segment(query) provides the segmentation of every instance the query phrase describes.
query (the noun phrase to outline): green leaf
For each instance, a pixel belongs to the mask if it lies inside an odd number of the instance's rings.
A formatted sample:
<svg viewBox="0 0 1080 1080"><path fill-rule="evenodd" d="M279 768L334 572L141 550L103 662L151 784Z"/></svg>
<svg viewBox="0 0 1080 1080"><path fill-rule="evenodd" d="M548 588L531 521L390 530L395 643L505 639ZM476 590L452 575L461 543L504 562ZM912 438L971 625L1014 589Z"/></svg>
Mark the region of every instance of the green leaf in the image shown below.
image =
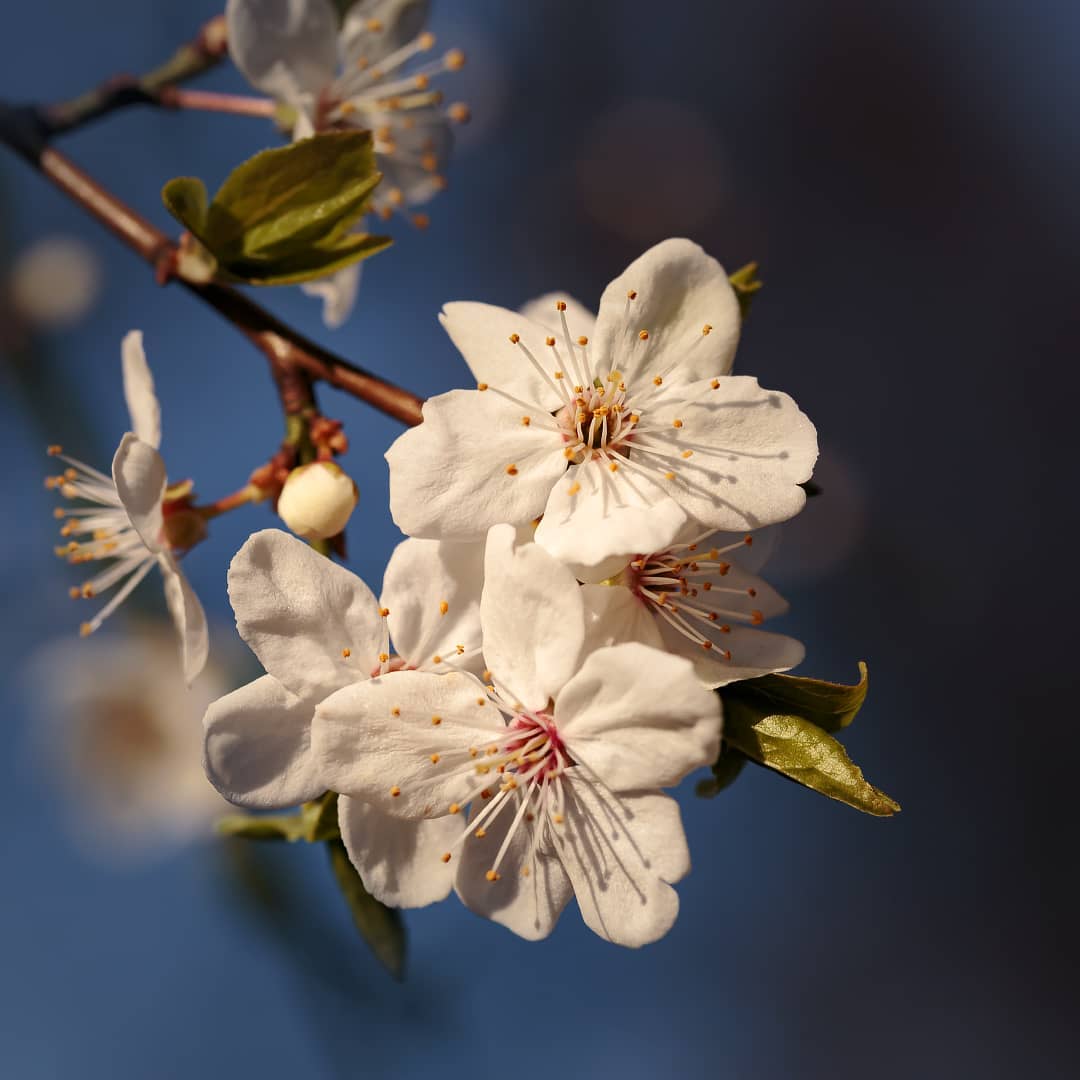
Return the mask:
<svg viewBox="0 0 1080 1080"><path fill-rule="evenodd" d="M298 813L289 815L230 815L218 820L215 830L222 835L255 840L285 841L290 842L305 841L311 843L340 838L337 816L337 793L329 792L320 799L304 804Z"/></svg>
<svg viewBox="0 0 1080 1080"><path fill-rule="evenodd" d="M762 715L783 713L802 717L828 732L836 732L848 726L862 707L868 692L868 670L865 662L859 661L860 680L854 686L801 677L782 675L771 675L727 685L720 691L726 713L735 708L745 708Z"/></svg>
<svg viewBox="0 0 1080 1080"><path fill-rule="evenodd" d="M752 262L745 265L730 275L729 280L736 294L739 303L741 318L745 320L749 312L754 296L763 286L763 281L757 276L758 262Z"/></svg>
<svg viewBox="0 0 1080 1080"><path fill-rule="evenodd" d="M700 797L707 798L715 797L732 784L741 773L748 759L744 754L730 746L725 742L722 747L721 754L711 768L712 776L698 781L694 792Z"/></svg>
<svg viewBox="0 0 1080 1080"><path fill-rule="evenodd" d="M340 840L331 840L327 845L333 871L339 887L348 905L355 926L383 966L396 978L403 978L406 944L404 924L398 911L383 904L369 894L352 864L344 845Z"/></svg>
<svg viewBox="0 0 1080 1080"><path fill-rule="evenodd" d="M234 169L209 203L202 181L188 177L172 179L162 190L165 206L215 257L224 276L258 285L291 284L322 277L385 249L391 239L352 231L368 210L370 197L382 176L377 170L370 131L348 131L316 135L284 147L263 151Z"/></svg>
<svg viewBox="0 0 1080 1080"><path fill-rule="evenodd" d="M875 816L890 816L901 809L896 802L866 781L860 769L851 761L843 747L835 738L803 717L777 714L754 718L747 710L725 712L725 739L752 759L820 793Z"/></svg>

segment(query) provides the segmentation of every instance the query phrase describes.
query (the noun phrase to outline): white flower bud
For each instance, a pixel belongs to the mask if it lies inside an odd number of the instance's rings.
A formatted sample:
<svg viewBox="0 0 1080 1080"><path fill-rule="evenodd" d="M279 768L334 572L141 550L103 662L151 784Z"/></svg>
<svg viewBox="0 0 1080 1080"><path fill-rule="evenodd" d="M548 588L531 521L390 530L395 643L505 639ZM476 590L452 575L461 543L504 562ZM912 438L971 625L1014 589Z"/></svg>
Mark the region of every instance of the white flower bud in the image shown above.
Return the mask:
<svg viewBox="0 0 1080 1080"><path fill-rule="evenodd" d="M358 501L358 490L353 480L334 462L317 462L295 468L289 475L282 489L277 508L279 516L294 533L306 539L325 539L341 533Z"/></svg>

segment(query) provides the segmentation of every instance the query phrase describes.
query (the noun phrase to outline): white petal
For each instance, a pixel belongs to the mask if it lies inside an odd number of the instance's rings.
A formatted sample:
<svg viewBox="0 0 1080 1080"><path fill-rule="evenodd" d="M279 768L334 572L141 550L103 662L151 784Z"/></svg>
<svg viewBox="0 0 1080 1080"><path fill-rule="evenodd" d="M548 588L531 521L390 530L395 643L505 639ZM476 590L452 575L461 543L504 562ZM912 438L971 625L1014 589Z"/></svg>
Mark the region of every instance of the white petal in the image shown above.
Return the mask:
<svg viewBox="0 0 1080 1080"><path fill-rule="evenodd" d="M385 454L390 467L390 501L393 520L406 535L455 541L482 540L491 526L501 522L519 524L534 520L543 510L552 486L566 469L561 435L536 421L525 427L521 422L523 409L490 392L456 390L428 399L423 408L424 422L400 436Z"/></svg>
<svg viewBox="0 0 1080 1080"><path fill-rule="evenodd" d="M124 392L134 434L143 442L155 449L159 448L161 439L160 408L155 392L153 379L145 357L142 331L132 330L124 338L122 344L122 363Z"/></svg>
<svg viewBox="0 0 1080 1080"><path fill-rule="evenodd" d="M440 316L440 322L464 358L476 380L504 391L524 401L535 403L538 409L546 413L555 412L565 401L555 387L554 372L562 366L553 349L544 343L549 334L545 327L516 312L488 304L472 302L453 302L445 305ZM521 348L526 347L549 378L542 376ZM560 337L557 344L560 355L565 358L566 352ZM516 333L521 339L518 345L509 339Z"/></svg>
<svg viewBox="0 0 1080 1080"><path fill-rule="evenodd" d="M313 730L313 744L320 771L328 788L372 804L379 810L400 818L433 818L448 814L451 803L466 804L469 793L478 788L473 770L459 768L470 760L469 748L481 751L506 730L500 713L488 700L484 686L474 676L455 672L444 675L404 670L344 688L323 701L316 709Z"/></svg>
<svg viewBox="0 0 1080 1080"><path fill-rule="evenodd" d="M251 535L233 559L228 572L228 589L239 632L267 670L293 694L316 701L353 681L367 679L378 664L378 657L384 646L385 633L375 597L361 579L283 531L267 529Z"/></svg>
<svg viewBox="0 0 1080 1080"><path fill-rule="evenodd" d="M479 839L474 833L466 840L461 853L455 889L462 902L474 912L506 927L519 936L528 940L539 940L549 936L573 892L570 880L557 857L538 851L532 858L532 834L527 824L520 821L500 866L500 878L489 882L486 875L512 824L518 804L511 801L494 820L485 825L485 835ZM474 807L470 820L481 810Z"/></svg>
<svg viewBox="0 0 1080 1080"><path fill-rule="evenodd" d="M737 299L722 266L689 239L670 239L649 249L608 285L602 297L593 338L595 355L606 355L635 382L644 374L671 372L665 378L689 381L725 375L730 372L742 322ZM648 342L639 342L638 332L648 330ZM706 324L712 328L708 334L702 333ZM637 293L628 303L629 291Z"/></svg>
<svg viewBox="0 0 1080 1080"><path fill-rule="evenodd" d="M126 433L113 457L112 474L119 499L133 526L148 549L156 554L164 548L161 537L163 521L162 502L167 483L166 467L158 451L131 433Z"/></svg>
<svg viewBox="0 0 1080 1080"><path fill-rule="evenodd" d="M528 302L520 308L520 314L543 327L562 344L562 322L556 306L559 302L566 303L565 314L568 329L572 340L576 341L579 336L594 337L596 314L578 301L566 294L557 292L544 295Z"/></svg>
<svg viewBox="0 0 1080 1080"><path fill-rule="evenodd" d="M457 543L409 538L398 545L391 557L385 573L381 603L390 612L386 617L395 651L413 667L432 665L435 655L464 666L473 665L476 674L482 671L480 617L480 595L483 579L484 544L477 542ZM462 661L457 660L459 645L465 647ZM447 670L436 665L434 671Z"/></svg>
<svg viewBox="0 0 1080 1080"><path fill-rule="evenodd" d="M369 893L384 904L399 908L418 908L446 899L453 885L454 867L440 858L454 845L464 827L462 816L447 816L428 821L408 820L392 817L357 799L341 796L338 802L338 817L342 838L351 860Z"/></svg>
<svg viewBox="0 0 1080 1080"><path fill-rule="evenodd" d="M668 483L662 480L655 481L624 464L614 474L603 461L591 460L569 468L566 476L555 484L546 505L543 518L536 532L536 541L561 561L586 568L606 563L614 556L631 558L638 554L663 550L686 524L687 516Z"/></svg>
<svg viewBox="0 0 1080 1080"><path fill-rule="evenodd" d="M338 63L337 39L338 19L331 0L227 0L226 13L229 52L234 63L255 87L279 99L293 102L300 93L316 94L333 79Z"/></svg>
<svg viewBox="0 0 1080 1080"><path fill-rule="evenodd" d="M693 770L710 764L718 757L721 722L719 698L700 684L689 662L634 642L597 650L588 657L577 674L562 690L555 702L555 723L573 758L615 791L673 786Z"/></svg>
<svg viewBox="0 0 1080 1080"><path fill-rule="evenodd" d="M250 808L267 809L288 807L316 798L326 790L317 773L311 749L312 703L291 694L272 676L265 675L212 703L204 718L204 766L211 783L230 801Z"/></svg>
<svg viewBox="0 0 1080 1080"><path fill-rule="evenodd" d="M648 605L637 597L626 587L619 585L585 585L580 589L585 608L586 626L585 653L591 653L600 648L634 641L660 650L667 647Z"/></svg>
<svg viewBox="0 0 1080 1080"><path fill-rule="evenodd" d="M659 394L649 412L650 426L656 428L633 454L635 461L667 465L677 475L667 489L688 513L708 529L749 530L789 519L805 504L805 492L797 485L809 479L818 453L815 427L789 396L761 388L754 377L732 376L716 380L715 390L709 380ZM661 459L643 452L649 442Z"/></svg>
<svg viewBox="0 0 1080 1080"><path fill-rule="evenodd" d="M367 61L369 66L413 39L422 31L428 19L430 4L427 0L361 0L350 7L343 22L340 38L343 55L347 63L354 64L362 58Z"/></svg>
<svg viewBox="0 0 1080 1080"><path fill-rule="evenodd" d="M543 709L577 670L585 634L584 609L579 587L571 572L535 543L519 544L512 526L498 524L488 534L484 568L484 587L480 608L485 660L496 681L517 701L533 709Z"/></svg>
<svg viewBox="0 0 1080 1080"><path fill-rule="evenodd" d="M189 686L202 670L208 657L209 646L207 622L204 609L171 552L165 551L158 554L157 558L163 577L166 602L179 639L182 671Z"/></svg>
<svg viewBox="0 0 1080 1080"><path fill-rule="evenodd" d="M361 273L361 265L353 264L323 279L302 283L301 288L307 294L323 300L323 320L328 329L336 329L343 325L353 310L358 292Z"/></svg>
<svg viewBox="0 0 1080 1080"><path fill-rule="evenodd" d="M567 794L564 826L559 827L557 851L570 878L584 922L602 938L624 946L639 947L659 939L672 927L679 910L678 896L668 883L679 880L689 869L689 855L676 801L655 791L622 795L617 801L571 769L562 779Z"/></svg>
<svg viewBox="0 0 1080 1080"><path fill-rule="evenodd" d="M805 656L805 649L801 642L784 635L732 625L727 633L717 632L703 624L695 626L720 647L731 652L731 661L720 658L716 649L706 650L680 633L662 618L656 618L655 624L662 638L662 648L690 660L703 686L714 688L738 681L789 670L801 663Z"/></svg>

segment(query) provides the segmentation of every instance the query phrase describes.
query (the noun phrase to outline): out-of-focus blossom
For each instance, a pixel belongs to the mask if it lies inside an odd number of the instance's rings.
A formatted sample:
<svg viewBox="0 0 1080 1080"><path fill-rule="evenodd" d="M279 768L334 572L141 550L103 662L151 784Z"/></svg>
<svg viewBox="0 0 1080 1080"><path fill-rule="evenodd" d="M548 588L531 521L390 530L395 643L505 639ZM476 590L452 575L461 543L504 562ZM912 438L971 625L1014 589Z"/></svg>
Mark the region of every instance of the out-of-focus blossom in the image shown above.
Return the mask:
<svg viewBox="0 0 1080 1080"><path fill-rule="evenodd" d="M45 328L69 326L82 318L96 302L101 290L101 269L97 258L89 247L74 237L59 235L40 239L17 256L11 269L9 282L11 302L16 313L31 324Z"/></svg>
<svg viewBox="0 0 1080 1080"><path fill-rule="evenodd" d="M160 454L160 411L139 330L126 335L122 347L123 383L133 431L124 436L114 457L111 477L62 452L60 446L49 447L49 453L66 464L64 472L47 478L46 485L69 500L91 505L57 507L56 517L63 520L61 535L67 539L55 553L74 565L102 561L106 567L69 592L74 599L92 599L115 587L117 591L80 630L84 636L96 631L156 565L162 572L166 601L178 635L184 676L190 683L204 666L208 651L208 635L204 611L178 564L178 556L205 536L205 522L191 507L192 488L189 482L168 486L165 466Z"/></svg>
<svg viewBox="0 0 1080 1080"><path fill-rule="evenodd" d="M44 647L28 663L28 681L41 722L34 735L38 750L52 768L67 803L73 830L90 852L104 856L153 856L210 832L213 819L230 809L207 781L201 766L201 716L208 703L228 686L224 672L212 662L189 690L177 669L173 636L165 625L134 624L128 633L109 633L85 642L61 640Z"/></svg>
<svg viewBox="0 0 1080 1080"><path fill-rule="evenodd" d="M689 240L668 240L647 251L605 289L597 318L564 298L548 302L558 328L522 314L480 303L448 303L441 321L478 380L477 391L450 391L426 402L423 423L400 437L389 450L391 511L398 526L409 535L458 540L475 539L496 522L521 524L542 516L535 540L566 563L591 566L625 552L662 551L692 522L706 530L749 530L790 518L800 510L806 498L799 484L809 478L818 451L814 427L789 396L760 388L755 378L729 375L740 330L739 306L722 266Z"/></svg>

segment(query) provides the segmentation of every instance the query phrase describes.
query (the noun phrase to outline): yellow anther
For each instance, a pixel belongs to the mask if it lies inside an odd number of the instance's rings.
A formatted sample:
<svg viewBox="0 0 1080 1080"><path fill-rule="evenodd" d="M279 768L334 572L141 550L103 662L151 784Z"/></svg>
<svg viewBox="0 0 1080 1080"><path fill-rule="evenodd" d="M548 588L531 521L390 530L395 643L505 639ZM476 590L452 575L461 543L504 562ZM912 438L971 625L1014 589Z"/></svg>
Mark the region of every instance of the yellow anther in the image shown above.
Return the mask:
<svg viewBox="0 0 1080 1080"><path fill-rule="evenodd" d="M478 840L483 838L487 835L486 828L481 827L476 830L474 835Z"/></svg>
<svg viewBox="0 0 1080 1080"><path fill-rule="evenodd" d="M688 449L688 450L684 451L681 456L685 459L689 459L693 455L693 451Z"/></svg>
<svg viewBox="0 0 1080 1080"><path fill-rule="evenodd" d="M430 755L430 760L433 765L438 763L440 759L440 755L438 753L434 753Z"/></svg>
<svg viewBox="0 0 1080 1080"><path fill-rule="evenodd" d="M442 663L443 659L441 654L434 654L432 658L432 662L437 665Z"/></svg>
<svg viewBox="0 0 1080 1080"><path fill-rule="evenodd" d="M430 84L430 80L427 75L422 73L416 75L414 78L414 84L417 89L424 90L428 88Z"/></svg>
<svg viewBox="0 0 1080 1080"><path fill-rule="evenodd" d="M433 715L431 718L431 724L434 726L439 726L442 722L442 717L438 715Z"/></svg>
<svg viewBox="0 0 1080 1080"><path fill-rule="evenodd" d="M348 659L351 655L351 651L347 646L341 650L341 654L343 658Z"/></svg>
<svg viewBox="0 0 1080 1080"><path fill-rule="evenodd" d="M673 427L678 428L683 428L683 421L677 418L673 420Z"/></svg>
<svg viewBox="0 0 1080 1080"><path fill-rule="evenodd" d="M550 347L554 347L556 343L555 337L551 336L547 336L545 339L545 344Z"/></svg>
<svg viewBox="0 0 1080 1080"><path fill-rule="evenodd" d="M706 639L701 642L701 647L707 651L713 649L713 644L710 640Z"/></svg>
<svg viewBox="0 0 1080 1080"><path fill-rule="evenodd" d="M571 460L575 457L576 453L575 449L568 447L563 449L564 456L567 460ZM584 420L585 416L580 418Z"/></svg>
<svg viewBox="0 0 1080 1080"><path fill-rule="evenodd" d="M587 336L581 335L577 340L578 345L583 347L588 345L588 340L589 340Z"/></svg>
<svg viewBox="0 0 1080 1080"><path fill-rule="evenodd" d="M530 870L529 866L524 866L521 871L521 875L525 877L530 876Z"/></svg>
<svg viewBox="0 0 1080 1080"><path fill-rule="evenodd" d="M637 295L637 291L632 289L627 292L627 297L630 301L636 299Z"/></svg>
<svg viewBox="0 0 1080 1080"><path fill-rule="evenodd" d="M396 785L391 787L390 792L391 797L399 797L401 793L401 789Z"/></svg>
<svg viewBox="0 0 1080 1080"><path fill-rule="evenodd" d="M711 388L715 390L719 388L720 384L719 379L714 378L710 383Z"/></svg>
<svg viewBox="0 0 1080 1080"><path fill-rule="evenodd" d="M579 493L581 489L580 483L574 481L567 490L569 495L573 496Z"/></svg>
<svg viewBox="0 0 1080 1080"><path fill-rule="evenodd" d="M662 376L658 376L654 377L653 381L654 385L659 386L663 384L663 380Z"/></svg>
<svg viewBox="0 0 1080 1080"><path fill-rule="evenodd" d="M465 54L459 49L452 49L444 56L444 62L447 69L453 71L459 70L465 65L466 59Z"/></svg>
<svg viewBox="0 0 1080 1080"><path fill-rule="evenodd" d="M507 465L505 470L508 476L513 476L518 475L518 467L514 464Z"/></svg>
<svg viewBox="0 0 1080 1080"><path fill-rule="evenodd" d="M449 603L445 600L441 600L439 603L439 610L441 615L447 615L449 608Z"/></svg>
<svg viewBox="0 0 1080 1080"><path fill-rule="evenodd" d="M463 644L455 644L455 650L458 655L464 655L466 649Z"/></svg>
<svg viewBox="0 0 1080 1080"><path fill-rule="evenodd" d="M640 422L640 415L635 413L631 413L629 419L630 423L636 424Z"/></svg>
<svg viewBox="0 0 1080 1080"><path fill-rule="evenodd" d="M564 377L564 372L557 370L553 373L556 380L562 380Z"/></svg>
<svg viewBox="0 0 1080 1080"><path fill-rule="evenodd" d="M619 467L618 463L613 461L609 463L609 470L614 473L614 472L618 471Z"/></svg>
<svg viewBox="0 0 1080 1080"><path fill-rule="evenodd" d="M388 662L390 658L388 653L383 652L378 655L379 663L384 663Z"/></svg>
<svg viewBox="0 0 1080 1080"><path fill-rule="evenodd" d="M425 51L430 50L436 42L436 36L428 30L419 35L417 42L418 49Z"/></svg>
<svg viewBox="0 0 1080 1080"><path fill-rule="evenodd" d="M474 759L478 756L479 750L474 747L470 747L469 750L470 757Z"/></svg>
<svg viewBox="0 0 1080 1080"><path fill-rule="evenodd" d="M451 120L457 123L467 123L472 115L469 108L466 104L458 102L451 105L447 110L447 114Z"/></svg>
<svg viewBox="0 0 1080 1080"><path fill-rule="evenodd" d="M528 416L523 416L520 423L524 426L530 426L531 422L531 418Z"/></svg>
<svg viewBox="0 0 1080 1080"><path fill-rule="evenodd" d="M380 607L379 612L380 616L384 617L388 616L390 612L388 608L384 607Z"/></svg>
<svg viewBox="0 0 1080 1080"><path fill-rule="evenodd" d="M476 702L477 706L484 706L486 703L486 699L482 697L477 697Z"/></svg>
<svg viewBox="0 0 1080 1080"><path fill-rule="evenodd" d="M561 312L565 312L567 307L565 301L560 300L555 303L556 310Z"/></svg>
<svg viewBox="0 0 1080 1080"><path fill-rule="evenodd" d="M399 707L396 706L391 709L391 715L395 717L400 717L401 711Z"/></svg>
<svg viewBox="0 0 1080 1080"><path fill-rule="evenodd" d="M461 809L460 804L455 802L450 804L448 808L448 812L453 815L459 813Z"/></svg>
<svg viewBox="0 0 1080 1080"><path fill-rule="evenodd" d="M62 507L56 507L53 511L53 515L55 519L59 520L65 517L67 511Z"/></svg>
<svg viewBox="0 0 1080 1080"><path fill-rule="evenodd" d="M562 814L557 813L553 815L552 819L555 824L560 825L564 823L564 818Z"/></svg>
<svg viewBox="0 0 1080 1080"><path fill-rule="evenodd" d="M79 599L82 595L81 591L79 587L74 586L69 589L69 595L71 599Z"/></svg>
<svg viewBox="0 0 1080 1080"><path fill-rule="evenodd" d="M444 863L450 863L452 856L450 852L442 853L441 860Z"/></svg>
<svg viewBox="0 0 1080 1080"><path fill-rule="evenodd" d="M702 334L706 336L712 331L713 327L709 324L705 324L702 329Z"/></svg>
<svg viewBox="0 0 1080 1080"><path fill-rule="evenodd" d="M58 444L52 444L47 447L47 454L50 456L56 456L62 453L62 447Z"/></svg>
<svg viewBox="0 0 1080 1080"><path fill-rule="evenodd" d="M485 382L479 382L477 385L477 390L482 392L488 390L488 384Z"/></svg>
<svg viewBox="0 0 1080 1080"><path fill-rule="evenodd" d="M488 881L493 883L499 880L501 876L498 872L493 869L491 869L486 872L486 878Z"/></svg>
<svg viewBox="0 0 1080 1080"><path fill-rule="evenodd" d="M83 622L80 627L80 636L84 637L88 636L93 632L94 628L92 624L88 622Z"/></svg>
<svg viewBox="0 0 1080 1080"><path fill-rule="evenodd" d="M646 329L642 329L638 335L639 339L643 341L648 340L649 336L649 331Z"/></svg>
<svg viewBox="0 0 1080 1080"><path fill-rule="evenodd" d="M420 212L422 213L414 213L411 217L411 221L414 227L422 230L428 228L430 225L430 218L428 214Z"/></svg>
<svg viewBox="0 0 1080 1080"><path fill-rule="evenodd" d="M515 332L509 335L509 341L514 344L518 344L520 341L520 335Z"/></svg>

